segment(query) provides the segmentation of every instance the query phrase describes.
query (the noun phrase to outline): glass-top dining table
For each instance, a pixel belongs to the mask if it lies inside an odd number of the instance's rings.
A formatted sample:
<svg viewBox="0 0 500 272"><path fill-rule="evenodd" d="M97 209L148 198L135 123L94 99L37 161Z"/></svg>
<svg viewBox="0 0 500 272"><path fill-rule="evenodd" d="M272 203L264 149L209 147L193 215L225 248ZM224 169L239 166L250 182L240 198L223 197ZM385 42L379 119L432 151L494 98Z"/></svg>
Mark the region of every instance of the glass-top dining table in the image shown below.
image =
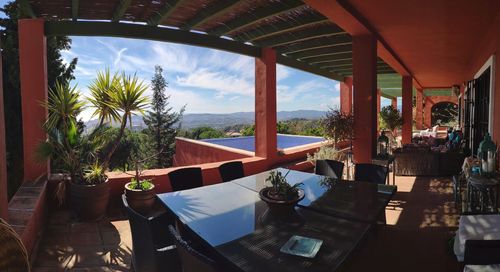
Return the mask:
<svg viewBox="0 0 500 272"><path fill-rule="evenodd" d="M322 176L291 170L287 175L287 182L291 184L302 182L306 197L295 207L295 212L282 216L269 211L266 203L259 198L258 190L271 185L266 182L269 171L228 182L181 191L159 194L158 197L161 202L185 228L190 234L195 236L203 246L209 250L219 263L229 271L335 271L340 268L364 239L377 220L396 191L396 186L380 185L368 182L338 181ZM294 234L323 241L318 254L313 258L299 257L280 252L281 248ZM287 169L279 168L273 170L288 173Z"/></svg>

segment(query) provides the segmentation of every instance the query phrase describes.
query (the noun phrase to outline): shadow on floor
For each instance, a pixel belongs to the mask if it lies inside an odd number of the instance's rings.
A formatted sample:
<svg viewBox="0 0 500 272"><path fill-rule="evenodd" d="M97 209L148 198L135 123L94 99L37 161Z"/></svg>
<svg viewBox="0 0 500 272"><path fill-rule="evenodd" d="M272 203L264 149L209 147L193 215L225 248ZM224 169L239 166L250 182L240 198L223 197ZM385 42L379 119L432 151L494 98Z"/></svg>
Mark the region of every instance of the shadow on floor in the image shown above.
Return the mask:
<svg viewBox="0 0 500 272"><path fill-rule="evenodd" d="M388 225L379 227L377 233L372 235L359 250L358 254L347 264L346 271L460 271L460 266L452 252L449 243L457 228L459 215L455 209L453 201L451 179L444 177L397 177L398 192L386 210Z"/></svg>
<svg viewBox="0 0 500 272"><path fill-rule="evenodd" d="M131 236L128 222L125 217L120 214L114 216L110 218L105 218L97 222L78 222L73 213L67 210L63 210L54 212L50 215L44 235L39 247L38 253L35 262L33 271L129 271L131 260Z"/></svg>

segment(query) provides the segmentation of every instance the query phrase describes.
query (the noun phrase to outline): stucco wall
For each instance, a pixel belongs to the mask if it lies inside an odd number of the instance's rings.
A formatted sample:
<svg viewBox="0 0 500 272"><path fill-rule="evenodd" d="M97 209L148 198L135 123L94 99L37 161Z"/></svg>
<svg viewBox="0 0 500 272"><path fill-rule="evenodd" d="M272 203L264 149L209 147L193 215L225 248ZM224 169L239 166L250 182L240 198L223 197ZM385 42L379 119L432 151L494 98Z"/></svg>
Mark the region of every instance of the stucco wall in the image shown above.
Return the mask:
<svg viewBox="0 0 500 272"><path fill-rule="evenodd" d="M478 46L475 55L471 61L470 59L470 69L468 78L464 78L464 81L471 80L474 76L492 55L496 55L495 74L494 93L495 91L494 106L494 114L495 118L493 128L493 140L498 144L500 144L500 72L500 22L500 13L499 13L484 36L483 40L478 41Z"/></svg>
<svg viewBox="0 0 500 272"><path fill-rule="evenodd" d="M255 153L237 149L231 148L200 141L177 137L175 142L176 146L176 150L174 158L174 166L185 166L189 165L225 161L253 157Z"/></svg>

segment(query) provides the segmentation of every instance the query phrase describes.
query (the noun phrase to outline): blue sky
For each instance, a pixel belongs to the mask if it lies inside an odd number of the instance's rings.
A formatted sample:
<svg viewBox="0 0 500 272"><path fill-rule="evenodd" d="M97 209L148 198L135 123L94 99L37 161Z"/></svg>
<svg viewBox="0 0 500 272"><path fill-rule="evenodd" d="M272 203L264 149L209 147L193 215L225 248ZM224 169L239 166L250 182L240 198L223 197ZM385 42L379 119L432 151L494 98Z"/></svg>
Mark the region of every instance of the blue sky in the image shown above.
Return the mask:
<svg viewBox="0 0 500 272"><path fill-rule="evenodd" d="M163 67L165 76L169 84L167 94L171 95L170 102L175 111L186 104L186 113L227 113L245 111L254 111L254 58L217 50L178 44L152 41L120 38L98 37L72 37L72 50L62 52L64 60L68 62L75 57L79 57L74 82L84 95L88 94L87 87L97 72L108 67L112 71L124 71L128 73L135 73L145 82L149 84L154 71L154 66L158 64ZM287 67L278 65L277 70L278 111L286 111L303 109L326 110L330 107L339 107L339 82ZM82 117L86 121L90 116L90 110L86 110Z"/></svg>

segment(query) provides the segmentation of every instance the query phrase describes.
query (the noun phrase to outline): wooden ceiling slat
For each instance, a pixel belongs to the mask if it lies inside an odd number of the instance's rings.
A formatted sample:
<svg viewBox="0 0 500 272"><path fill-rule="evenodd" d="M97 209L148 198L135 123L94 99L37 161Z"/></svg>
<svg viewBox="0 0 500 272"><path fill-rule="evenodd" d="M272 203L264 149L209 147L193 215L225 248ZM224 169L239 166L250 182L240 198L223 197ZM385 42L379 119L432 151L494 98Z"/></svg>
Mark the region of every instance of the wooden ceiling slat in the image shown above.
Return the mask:
<svg viewBox="0 0 500 272"><path fill-rule="evenodd" d="M261 47L275 47L298 42L309 40L321 37L332 36L346 33L336 25L328 25L326 26L320 27L313 29L305 29L299 32L289 33L282 34L277 37L268 38L255 43L257 45Z"/></svg>
<svg viewBox="0 0 500 272"><path fill-rule="evenodd" d="M352 39L347 33L342 35L337 35L330 37L326 37L319 39L310 40L295 44L276 48L279 53L285 54L289 54L294 53L328 47L337 46L348 44L352 44Z"/></svg>
<svg viewBox="0 0 500 272"><path fill-rule="evenodd" d="M352 58L345 58L343 59L323 59L315 61L312 61L308 60L308 63L316 65L321 64L341 64L352 63Z"/></svg>
<svg viewBox="0 0 500 272"><path fill-rule="evenodd" d="M305 60L303 61L307 61L309 63L315 63L323 61L334 61L341 60L352 59L352 52L348 52L350 53L344 53L327 56L321 56L308 58Z"/></svg>
<svg viewBox="0 0 500 272"><path fill-rule="evenodd" d="M148 22L148 25L156 26L157 25L161 22L167 19L176 9L178 7L186 0L167 0L164 6L157 12L156 12Z"/></svg>
<svg viewBox="0 0 500 272"><path fill-rule="evenodd" d="M294 31L299 29L308 27L316 24L328 22L330 20L320 15L316 14L312 14L307 16L301 17L297 17L294 21L288 20L282 21L271 24L265 25L256 29L252 30L248 32L245 32L233 37L233 39L238 40L250 41L250 42L272 36Z"/></svg>
<svg viewBox="0 0 500 272"><path fill-rule="evenodd" d="M229 35L233 33L242 29L261 22L269 18L283 14L304 6L306 5L302 1L296 0L292 0L285 3L277 3L271 6L267 6L256 8L253 12L240 16L233 20L223 24L219 26L208 31L209 34L218 36Z"/></svg>
<svg viewBox="0 0 500 272"><path fill-rule="evenodd" d="M111 20L113 22L119 22L121 18L122 18L130 4L132 0L120 0L120 1L113 14L113 16Z"/></svg>
<svg viewBox="0 0 500 272"><path fill-rule="evenodd" d="M182 25L181 29L194 29L199 26L210 20L227 12L228 12L238 4L241 3L239 0L221 0L223 1L218 1L214 4L206 8L201 9L201 11L196 14L191 20Z"/></svg>
<svg viewBox="0 0 500 272"><path fill-rule="evenodd" d="M307 63L295 60L295 59L285 56L281 55L277 55L277 63L294 68L308 72L326 77L334 80L343 81L343 76L333 72L329 72L328 70L321 69L317 67L310 65Z"/></svg>
<svg viewBox="0 0 500 272"><path fill-rule="evenodd" d="M343 69L343 67L347 68L348 67L352 68L352 63L348 63L350 64L338 64L324 65L318 66L322 69L326 69L342 67Z"/></svg>
<svg viewBox="0 0 500 272"><path fill-rule="evenodd" d="M352 52L352 45L344 45L340 46L335 46L305 51L293 54L287 54L291 57L299 59L304 59L317 57L322 56L328 56L335 55Z"/></svg>
<svg viewBox="0 0 500 272"><path fill-rule="evenodd" d="M77 21L78 17L79 4L79 0L72 0L72 19L73 21Z"/></svg>
<svg viewBox="0 0 500 272"><path fill-rule="evenodd" d="M325 60L321 61L311 62L308 61L308 63L312 64L329 65L347 64L352 64L352 59L348 58L350 59L329 60Z"/></svg>

